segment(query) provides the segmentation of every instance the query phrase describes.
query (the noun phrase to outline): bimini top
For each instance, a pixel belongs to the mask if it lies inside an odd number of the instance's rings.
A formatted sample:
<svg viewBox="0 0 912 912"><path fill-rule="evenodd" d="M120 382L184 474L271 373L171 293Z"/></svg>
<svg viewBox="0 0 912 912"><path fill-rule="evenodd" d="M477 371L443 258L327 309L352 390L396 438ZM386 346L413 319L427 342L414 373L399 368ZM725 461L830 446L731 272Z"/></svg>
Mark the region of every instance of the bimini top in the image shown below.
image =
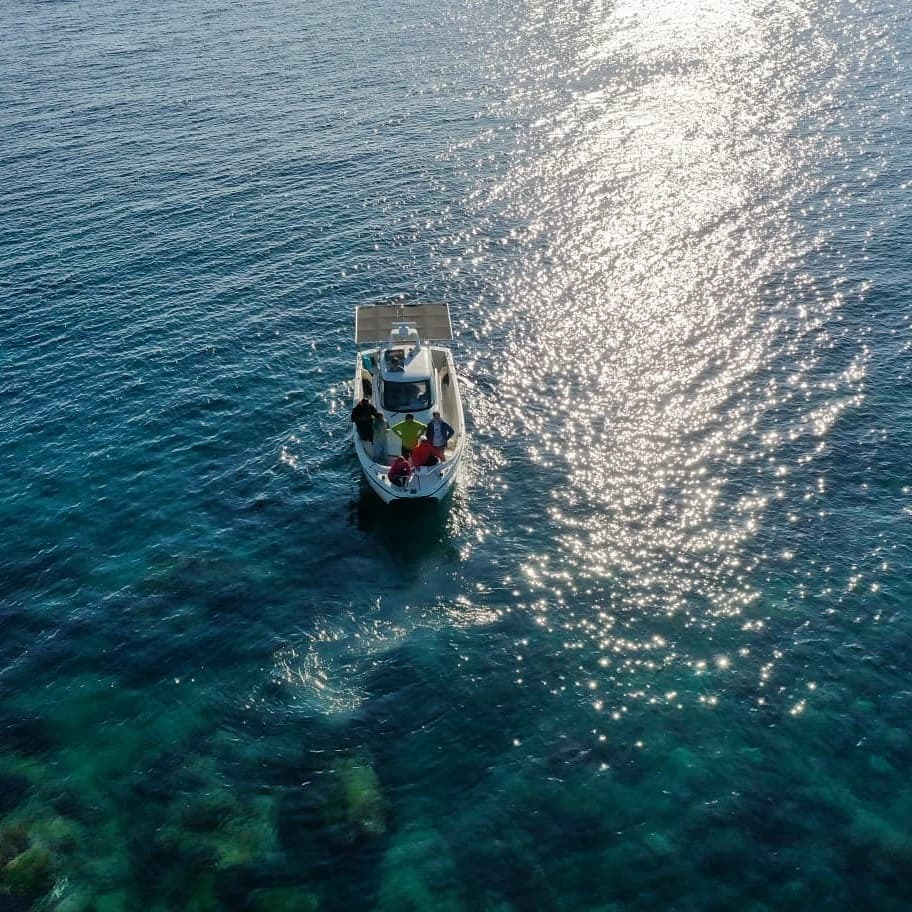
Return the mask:
<svg viewBox="0 0 912 912"><path fill-rule="evenodd" d="M395 323L408 323L414 325L422 341L449 341L453 339L448 303L393 303L356 306L355 330L356 344L377 343L387 341Z"/></svg>

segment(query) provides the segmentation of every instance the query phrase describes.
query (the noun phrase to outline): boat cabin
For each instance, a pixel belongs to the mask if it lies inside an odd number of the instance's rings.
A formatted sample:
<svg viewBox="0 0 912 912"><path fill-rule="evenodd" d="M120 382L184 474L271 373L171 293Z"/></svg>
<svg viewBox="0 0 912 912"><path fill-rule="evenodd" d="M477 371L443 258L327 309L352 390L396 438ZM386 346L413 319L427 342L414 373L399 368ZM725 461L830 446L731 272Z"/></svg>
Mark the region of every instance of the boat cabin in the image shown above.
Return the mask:
<svg viewBox="0 0 912 912"><path fill-rule="evenodd" d="M379 369L374 376L377 387L377 405L383 412L394 413L424 412L435 405L434 375L431 350L421 344L415 325L408 323L395 323L393 327L388 342L379 349Z"/></svg>

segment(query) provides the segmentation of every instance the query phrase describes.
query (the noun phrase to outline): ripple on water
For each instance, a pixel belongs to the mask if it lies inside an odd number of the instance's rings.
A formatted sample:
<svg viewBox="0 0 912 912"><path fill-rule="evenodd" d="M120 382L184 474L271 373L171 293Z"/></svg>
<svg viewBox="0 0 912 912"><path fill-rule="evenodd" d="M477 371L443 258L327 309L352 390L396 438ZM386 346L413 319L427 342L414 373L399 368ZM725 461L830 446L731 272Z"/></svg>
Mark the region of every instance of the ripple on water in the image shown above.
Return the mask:
<svg viewBox="0 0 912 912"><path fill-rule="evenodd" d="M905 309L908 22L884 4L767 6L718 0L600 4L310 4L192 2L181 8L14 3L0 45L8 87L0 165L0 336L3 340L0 500L0 786L0 895L28 852L37 873L22 902L67 907L385 909L802 908L822 898L839 907L899 908L912 855L908 838L907 543L908 314ZM451 301L470 424L469 455L458 491L438 509L389 513L362 487L347 435L353 306L398 294Z"/></svg>

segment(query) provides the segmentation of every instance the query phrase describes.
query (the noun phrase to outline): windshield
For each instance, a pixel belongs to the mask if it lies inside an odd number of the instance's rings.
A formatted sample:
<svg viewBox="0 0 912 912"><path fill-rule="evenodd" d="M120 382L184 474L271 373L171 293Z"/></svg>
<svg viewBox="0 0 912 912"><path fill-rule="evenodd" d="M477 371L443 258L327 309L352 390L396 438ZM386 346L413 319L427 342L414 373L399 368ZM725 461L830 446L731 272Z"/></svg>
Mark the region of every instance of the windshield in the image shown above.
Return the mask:
<svg viewBox="0 0 912 912"><path fill-rule="evenodd" d="M383 410L391 412L410 412L426 410L431 406L430 384L429 380L401 382L392 382L388 380L383 383Z"/></svg>

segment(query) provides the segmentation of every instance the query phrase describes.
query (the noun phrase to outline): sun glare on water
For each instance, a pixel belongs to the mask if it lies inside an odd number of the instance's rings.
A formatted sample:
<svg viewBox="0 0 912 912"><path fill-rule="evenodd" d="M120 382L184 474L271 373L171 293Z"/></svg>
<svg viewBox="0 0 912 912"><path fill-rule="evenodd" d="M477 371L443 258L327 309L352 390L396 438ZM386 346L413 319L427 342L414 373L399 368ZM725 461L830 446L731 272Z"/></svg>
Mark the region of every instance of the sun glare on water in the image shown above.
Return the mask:
<svg viewBox="0 0 912 912"><path fill-rule="evenodd" d="M799 339L816 333L825 342L823 324L840 300L824 299L800 263L814 244L794 222L795 201L813 188L813 168L803 182L794 178L814 156L837 153L814 138L800 138L804 110L795 89L803 75L799 50L782 41L799 24L800 12L760 20L748 2L695 1L595 5L584 13L547 3L536 6L526 32L548 34L517 67L510 111L537 110L516 143L523 149L483 202L507 211L517 256L497 276L497 297L511 303L490 328L506 338L508 374L503 400L488 418L521 430L533 461L558 474L549 509L559 555L537 555L525 566L525 579L543 616L553 613L602 655L642 668L690 662L686 629L742 628L761 595L755 580L763 548L744 548L764 535L765 518L788 484L787 440L768 436L780 410L804 394L801 374L783 375L777 364L790 342L782 333L788 323ZM859 376L820 382L822 417L856 395ZM713 659L717 672L727 671L736 658ZM818 63L831 57L834 49L820 44ZM668 635L659 647L651 636L658 629ZM833 421L814 431L818 441Z"/></svg>

